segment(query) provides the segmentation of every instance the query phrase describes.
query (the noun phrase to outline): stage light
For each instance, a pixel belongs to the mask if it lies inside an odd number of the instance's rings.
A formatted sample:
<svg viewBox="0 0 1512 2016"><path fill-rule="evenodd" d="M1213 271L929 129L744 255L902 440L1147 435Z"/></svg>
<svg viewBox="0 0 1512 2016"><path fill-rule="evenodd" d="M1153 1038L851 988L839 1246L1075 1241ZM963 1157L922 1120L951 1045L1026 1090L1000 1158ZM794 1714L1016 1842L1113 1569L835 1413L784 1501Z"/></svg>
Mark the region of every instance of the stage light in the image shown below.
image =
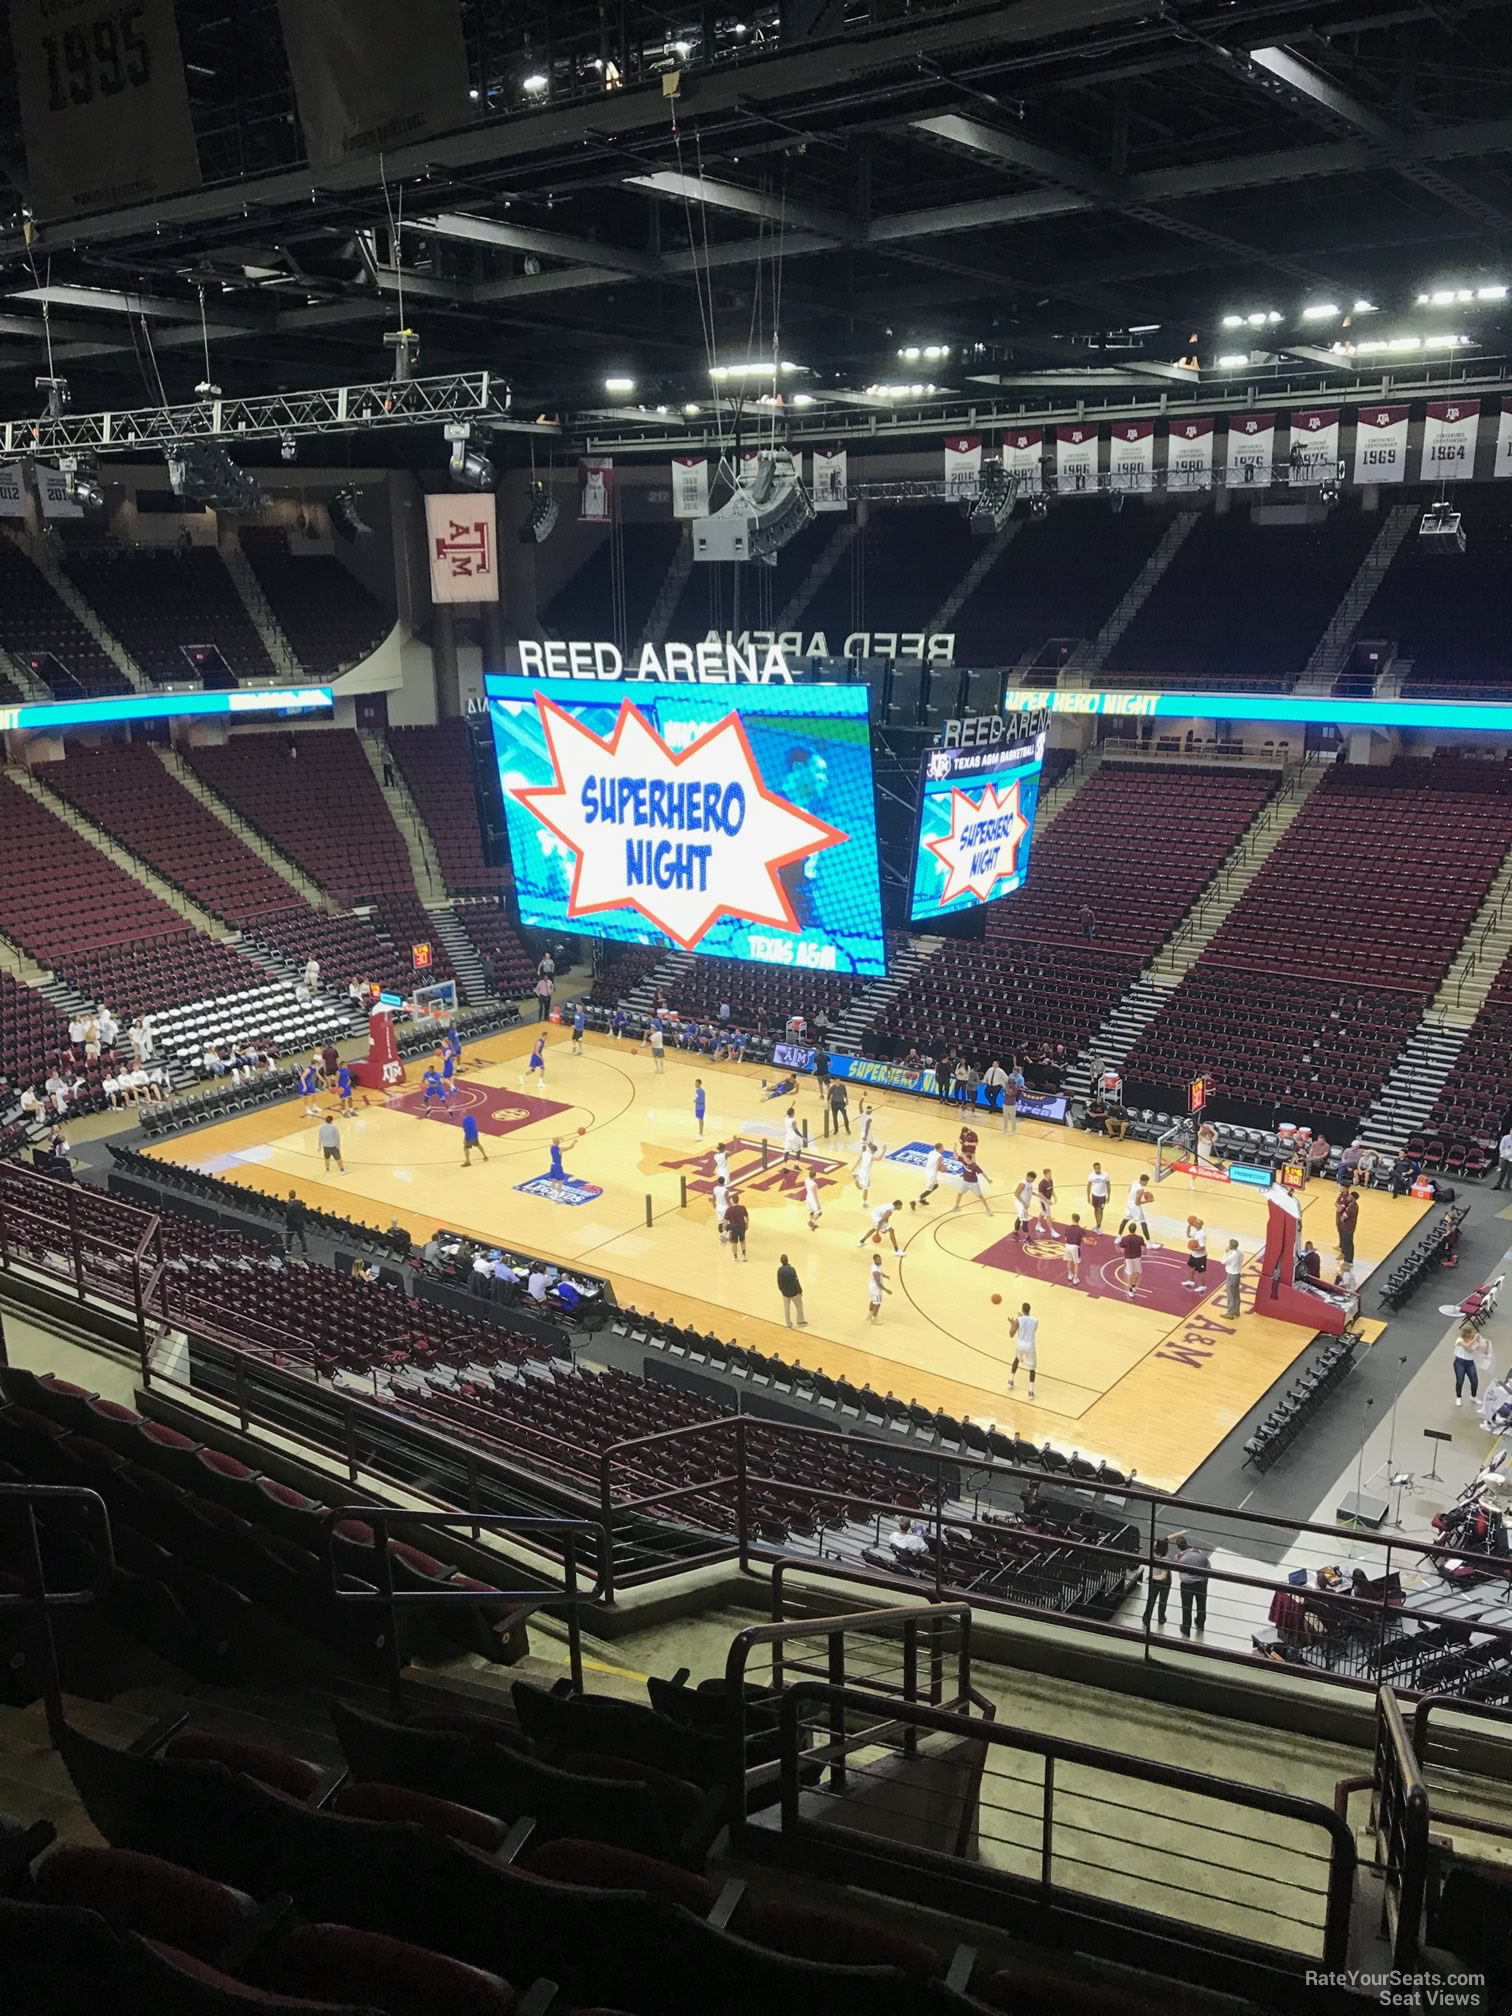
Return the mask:
<svg viewBox="0 0 1512 2016"><path fill-rule="evenodd" d="M636 387L635 378L626 376L608 376L603 382L606 394L618 396L633 394Z"/></svg>
<svg viewBox="0 0 1512 2016"><path fill-rule="evenodd" d="M1338 305L1331 303L1309 305L1301 310L1301 319L1306 322L1336 318L1341 312Z"/></svg>
<svg viewBox="0 0 1512 2016"><path fill-rule="evenodd" d="M1495 285L1476 289L1476 300L1484 302L1502 301L1506 298L1509 289L1504 285Z"/></svg>
<svg viewBox="0 0 1512 2016"><path fill-rule="evenodd" d="M538 96L545 93L549 87L549 80L544 74L537 72L532 72L523 79L523 88L526 93L533 96Z"/></svg>
<svg viewBox="0 0 1512 2016"><path fill-rule="evenodd" d="M680 61L686 61L691 52L691 44L685 40L676 40L670 45L673 55Z"/></svg>
<svg viewBox="0 0 1512 2016"><path fill-rule="evenodd" d="M454 448L449 467L451 475L462 487L478 491L489 491L495 487L497 479L495 468L485 451L469 445L462 445L460 449Z"/></svg>
<svg viewBox="0 0 1512 2016"><path fill-rule="evenodd" d="M196 439L178 442L168 451L167 460L171 487L175 494L200 506L235 513L245 513L261 509L264 499L257 483L249 473L236 465L217 441Z"/></svg>
<svg viewBox="0 0 1512 2016"><path fill-rule="evenodd" d="M1043 494L1035 494L1029 498L1029 516L1034 519L1045 519L1048 514L1048 500Z"/></svg>
<svg viewBox="0 0 1512 2016"><path fill-rule="evenodd" d="M1222 316L1220 325L1225 328L1237 328L1243 326L1244 317L1239 314L1235 313L1229 313Z"/></svg>
<svg viewBox="0 0 1512 2016"><path fill-rule="evenodd" d="M682 410L685 416L691 417L695 417L699 415L701 410L699 406L694 402L685 403Z"/></svg>
<svg viewBox="0 0 1512 2016"><path fill-rule="evenodd" d="M280 437L279 447L281 459L286 463L290 463L296 460L298 451L296 439L291 435L286 433Z"/></svg>
<svg viewBox="0 0 1512 2016"><path fill-rule="evenodd" d="M1355 299L1353 303L1351 312L1356 315L1372 314L1378 312L1377 306L1364 297Z"/></svg>
<svg viewBox="0 0 1512 2016"><path fill-rule="evenodd" d="M793 396L792 404L798 408L806 408L811 407L816 403L813 395L805 393L798 393Z"/></svg>
<svg viewBox="0 0 1512 2016"><path fill-rule="evenodd" d="M1228 369L1237 369L1245 367L1249 362L1249 353L1225 353L1219 355L1216 361L1219 368Z"/></svg>
<svg viewBox="0 0 1512 2016"><path fill-rule="evenodd" d="M559 508L555 495L543 484L535 484L530 493L530 506L525 523L520 527L519 538L522 544L542 544L549 538L557 523Z"/></svg>

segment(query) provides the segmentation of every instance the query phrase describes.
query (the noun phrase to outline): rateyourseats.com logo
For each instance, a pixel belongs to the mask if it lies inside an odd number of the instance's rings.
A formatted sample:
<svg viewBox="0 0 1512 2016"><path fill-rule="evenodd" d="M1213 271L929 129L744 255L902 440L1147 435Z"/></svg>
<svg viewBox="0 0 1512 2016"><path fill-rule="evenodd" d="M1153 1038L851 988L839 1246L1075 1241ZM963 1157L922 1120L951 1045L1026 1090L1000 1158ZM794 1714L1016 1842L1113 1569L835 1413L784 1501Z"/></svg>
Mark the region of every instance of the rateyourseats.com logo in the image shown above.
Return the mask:
<svg viewBox="0 0 1512 2016"><path fill-rule="evenodd" d="M1369 1998L1383 2008L1446 2011L1483 2008L1486 1976L1471 1972L1441 1973L1427 1971L1374 1973L1354 1970L1307 1970L1305 1980L1309 1987L1340 1989Z"/></svg>

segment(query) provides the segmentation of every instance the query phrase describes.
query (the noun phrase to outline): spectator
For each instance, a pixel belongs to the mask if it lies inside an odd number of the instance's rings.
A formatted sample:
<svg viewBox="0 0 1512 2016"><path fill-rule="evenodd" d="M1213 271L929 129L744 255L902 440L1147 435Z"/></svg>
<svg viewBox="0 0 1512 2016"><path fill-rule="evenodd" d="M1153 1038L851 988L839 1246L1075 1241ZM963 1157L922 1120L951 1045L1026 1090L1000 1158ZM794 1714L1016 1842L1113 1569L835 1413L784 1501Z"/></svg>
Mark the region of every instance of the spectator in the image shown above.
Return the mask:
<svg viewBox="0 0 1512 2016"><path fill-rule="evenodd" d="M321 971L320 961L312 955L307 961L304 970L304 984L308 991L313 995L319 990Z"/></svg>
<svg viewBox="0 0 1512 2016"><path fill-rule="evenodd" d="M327 1118L317 1130L317 1140L322 1152L323 1167L328 1168L334 1162L342 1174L346 1173L341 1147L339 1131L333 1119Z"/></svg>
<svg viewBox="0 0 1512 2016"><path fill-rule="evenodd" d="M76 1062L82 1062L84 1058L84 1048L87 1024L83 1015L77 1014L69 1020L68 1028L71 1051Z"/></svg>
<svg viewBox="0 0 1512 2016"><path fill-rule="evenodd" d="M1153 1559L1149 1574L1142 1622L1147 1628L1154 1613L1161 1628L1165 1626L1170 1590L1171 1573L1168 1560L1169 1544L1165 1538L1156 1538L1153 1543Z"/></svg>
<svg viewBox="0 0 1512 2016"><path fill-rule="evenodd" d="M787 1254L783 1252L777 1272L777 1287L783 1303L785 1326L795 1327L807 1327L803 1309L801 1281Z"/></svg>
<svg viewBox="0 0 1512 2016"><path fill-rule="evenodd" d="M475 1288L485 1293L493 1275L492 1257L481 1250L473 1255L472 1272Z"/></svg>
<svg viewBox="0 0 1512 2016"><path fill-rule="evenodd" d="M1512 1126L1500 1138L1498 1145L1498 1157L1496 1181L1493 1187L1497 1190L1502 1190L1512 1187Z"/></svg>
<svg viewBox="0 0 1512 2016"><path fill-rule="evenodd" d="M550 974L542 972L535 983L533 990L537 1001L537 1022L546 1022L550 1013L554 982Z"/></svg>
<svg viewBox="0 0 1512 2016"><path fill-rule="evenodd" d="M1224 1256L1225 1282L1225 1316L1230 1320L1236 1320L1240 1314L1240 1300L1244 1259L1237 1240L1232 1238L1228 1242Z"/></svg>
<svg viewBox="0 0 1512 2016"><path fill-rule="evenodd" d="M1316 1286L1321 1283L1321 1258L1311 1240L1307 1240L1296 1258L1294 1279L1299 1285Z"/></svg>
<svg viewBox="0 0 1512 2016"><path fill-rule="evenodd" d="M1335 1207L1337 1243L1342 1262L1347 1266L1353 1262L1355 1255L1354 1242L1359 1213L1359 1200L1353 1189L1346 1187L1338 1191Z"/></svg>
<svg viewBox="0 0 1512 2016"><path fill-rule="evenodd" d="M1181 1636L1191 1636L1194 1620L1197 1633L1201 1635L1205 1629L1208 1578L1212 1567L1210 1556L1206 1549L1194 1542L1184 1532L1171 1535L1171 1544L1177 1548L1173 1563L1178 1574L1181 1609Z"/></svg>
<svg viewBox="0 0 1512 2016"><path fill-rule="evenodd" d="M1464 1385L1468 1383L1472 1400L1478 1397L1480 1379L1485 1378L1490 1383L1493 1371L1493 1355L1490 1341L1469 1319L1460 1324L1453 1349L1453 1365L1456 1407L1462 1406Z"/></svg>
<svg viewBox="0 0 1512 2016"><path fill-rule="evenodd" d="M307 1232L308 1209L295 1190L291 1188L284 1209L284 1220L286 1236L286 1250L291 1250L297 1240L302 1252L307 1255L309 1250Z"/></svg>
<svg viewBox="0 0 1512 2016"><path fill-rule="evenodd" d="M546 978L554 980L556 969L555 963L549 950L541 956L536 969L538 978Z"/></svg>
<svg viewBox="0 0 1512 2016"><path fill-rule="evenodd" d="M96 1019L96 1032L99 1045L108 1051L114 1048L119 1034L119 1025L108 1006L102 1005ZM150 1027L150 1018L143 1018L148 1022Z"/></svg>
<svg viewBox="0 0 1512 2016"><path fill-rule="evenodd" d="M1090 904L1082 903L1078 914L1081 934L1084 940L1092 940L1095 935L1095 916Z"/></svg>
<svg viewBox="0 0 1512 2016"><path fill-rule="evenodd" d="M526 1292L530 1301L537 1305L542 1305L546 1302L548 1290L548 1279L544 1262L537 1261L530 1271L527 1281Z"/></svg>
<svg viewBox="0 0 1512 2016"><path fill-rule="evenodd" d="M889 1536L888 1544L892 1552L900 1558L915 1557L925 1554L928 1550L927 1542L922 1534L914 1528L908 1515L898 1514L896 1530Z"/></svg>

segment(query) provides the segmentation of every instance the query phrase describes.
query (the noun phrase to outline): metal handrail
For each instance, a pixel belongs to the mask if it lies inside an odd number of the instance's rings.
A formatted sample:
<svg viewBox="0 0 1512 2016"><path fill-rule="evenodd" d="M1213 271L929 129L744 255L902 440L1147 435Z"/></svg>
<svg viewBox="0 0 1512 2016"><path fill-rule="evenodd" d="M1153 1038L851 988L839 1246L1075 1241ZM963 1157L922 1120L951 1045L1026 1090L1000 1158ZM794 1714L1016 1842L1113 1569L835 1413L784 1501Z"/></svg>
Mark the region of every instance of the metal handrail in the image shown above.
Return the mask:
<svg viewBox="0 0 1512 2016"><path fill-rule="evenodd" d="M22 1537L21 1592L0 1592L0 1612L14 1611L30 1622L48 1727L54 1742L66 1719L50 1612L61 1609L91 1608L107 1598L114 1580L115 1556L108 1510L100 1494L82 1486L0 1482L0 1508L18 1504L25 1515ZM51 1504L82 1505L91 1528L86 1543L94 1548L95 1574L86 1589L55 1591L47 1587L37 1528L37 1508Z"/></svg>
<svg viewBox="0 0 1512 2016"><path fill-rule="evenodd" d="M1357 1855L1349 1824L1326 1806L1288 1793L1264 1789L998 1722L967 1717L928 1705L890 1703L863 1690L805 1680L785 1691L780 1706L781 1825L785 1843L804 1838L821 1848L832 1876L909 1896L947 1908L979 1912L981 1898L992 1891L1034 1899L1037 1905L1085 1913L1087 1895L1057 1885L1052 1874L1055 1766L1067 1764L1264 1812L1321 1829L1331 1842L1321 1964L1331 1970L1346 1964ZM992 1748L1009 1748L1042 1758L1045 1766L1039 1881L1011 1875L936 1849L914 1845L907 1859L883 1856L865 1835L806 1817L801 1808L803 1767L829 1761L827 1748L816 1753L801 1746L801 1731L805 1708L823 1708L829 1726L843 1731L847 1714L866 1716L886 1711L889 1720ZM1234 1935L1201 1931L1188 1915L1179 1920L1183 1943L1275 1971L1277 1951ZM1096 1898L1096 1917L1109 1931L1120 1927L1169 1937L1172 1920L1153 1912ZM1315 1956L1298 1956L1297 1970L1318 1965ZM858 1742L842 1734L836 1739L842 1752Z"/></svg>
<svg viewBox="0 0 1512 2016"><path fill-rule="evenodd" d="M1371 1797L1371 1824L1376 1844L1376 1859L1383 1872L1381 1928L1392 1933L1394 1966L1405 1971L1414 1967L1421 1941L1423 1912L1426 1899L1429 1831L1429 1798L1416 1753L1392 1688L1383 1685L1377 1696L1377 1733Z"/></svg>

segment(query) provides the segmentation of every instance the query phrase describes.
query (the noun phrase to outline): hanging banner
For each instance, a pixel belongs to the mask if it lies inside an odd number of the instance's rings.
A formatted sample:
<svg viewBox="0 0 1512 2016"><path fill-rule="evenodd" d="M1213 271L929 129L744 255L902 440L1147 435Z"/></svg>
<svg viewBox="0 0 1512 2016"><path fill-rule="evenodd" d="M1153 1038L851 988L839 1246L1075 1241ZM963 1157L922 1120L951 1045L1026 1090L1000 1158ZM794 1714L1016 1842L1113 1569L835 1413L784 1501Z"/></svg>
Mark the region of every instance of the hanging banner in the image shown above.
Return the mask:
<svg viewBox="0 0 1512 2016"><path fill-rule="evenodd" d="M44 517L48 519L80 518L84 516L84 509L81 503L67 495L67 480L63 473L55 469L38 466L35 471L38 492Z"/></svg>
<svg viewBox="0 0 1512 2016"><path fill-rule="evenodd" d="M26 502L23 465L0 465L0 518L24 518L26 514Z"/></svg>
<svg viewBox="0 0 1512 2016"><path fill-rule="evenodd" d="M1167 444L1167 490L1175 492L1206 491L1212 489L1215 424L1211 418L1194 418L1171 422Z"/></svg>
<svg viewBox="0 0 1512 2016"><path fill-rule="evenodd" d="M1228 486L1251 485L1263 486L1269 483L1274 449L1275 416L1271 414L1248 414L1231 418L1228 424L1226 473Z"/></svg>
<svg viewBox="0 0 1512 2016"><path fill-rule="evenodd" d="M709 509L709 467L706 455L674 457L672 463L672 507L674 519L707 518Z"/></svg>
<svg viewBox="0 0 1512 2016"><path fill-rule="evenodd" d="M980 436L947 437L944 444L944 472L945 494L947 501L975 497L979 494L982 459L982 440Z"/></svg>
<svg viewBox="0 0 1512 2016"><path fill-rule="evenodd" d="M423 33L417 33L414 0L279 0L284 39L309 161L314 167L332 167L356 158L375 155L464 123L469 115L468 76L458 0L426 0Z"/></svg>
<svg viewBox="0 0 1512 2016"><path fill-rule="evenodd" d="M28 165L22 187L37 217L43 221L143 203L200 185L201 175L172 0L136 0L124 6L88 0L11 0L10 29Z"/></svg>
<svg viewBox="0 0 1512 2016"><path fill-rule="evenodd" d="M433 602L440 603L498 602L499 593L496 512L494 494L426 495L426 513Z"/></svg>
<svg viewBox="0 0 1512 2016"><path fill-rule="evenodd" d="M1419 481L1468 480L1473 476L1480 403L1476 398L1429 402L1425 421Z"/></svg>
<svg viewBox="0 0 1512 2016"><path fill-rule="evenodd" d="M1057 486L1061 493L1095 489L1098 466L1098 439L1096 427L1089 424L1076 423L1056 427L1056 454Z"/></svg>
<svg viewBox="0 0 1512 2016"><path fill-rule="evenodd" d="M811 498L816 511L844 511L847 507L847 451L844 447L831 449L815 448L812 452L813 467Z"/></svg>
<svg viewBox="0 0 1512 2016"><path fill-rule="evenodd" d="M1495 478L1512 478L1512 408L1504 406L1499 418L1493 474ZM6 473L0 470L0 479Z"/></svg>
<svg viewBox="0 0 1512 2016"><path fill-rule="evenodd" d="M611 458L579 459L580 508L579 515L581 521L607 522L611 515L613 463Z"/></svg>
<svg viewBox="0 0 1512 2016"><path fill-rule="evenodd" d="M1154 457L1154 420L1114 422L1110 432L1110 488L1116 491L1149 492L1153 485Z"/></svg>
<svg viewBox="0 0 1512 2016"><path fill-rule="evenodd" d="M1338 475L1339 409L1314 409L1292 413L1290 420L1290 440L1289 457L1290 479L1293 486L1313 486Z"/></svg>
<svg viewBox="0 0 1512 2016"><path fill-rule="evenodd" d="M1002 443L1002 462L1006 474L1017 478L1017 495L1038 495L1042 488L1043 460L1043 429L1036 427L1018 429L1004 435Z"/></svg>
<svg viewBox="0 0 1512 2016"><path fill-rule="evenodd" d="M1409 409L1406 405L1361 407L1355 414L1356 427L1352 479L1355 485L1405 482Z"/></svg>

